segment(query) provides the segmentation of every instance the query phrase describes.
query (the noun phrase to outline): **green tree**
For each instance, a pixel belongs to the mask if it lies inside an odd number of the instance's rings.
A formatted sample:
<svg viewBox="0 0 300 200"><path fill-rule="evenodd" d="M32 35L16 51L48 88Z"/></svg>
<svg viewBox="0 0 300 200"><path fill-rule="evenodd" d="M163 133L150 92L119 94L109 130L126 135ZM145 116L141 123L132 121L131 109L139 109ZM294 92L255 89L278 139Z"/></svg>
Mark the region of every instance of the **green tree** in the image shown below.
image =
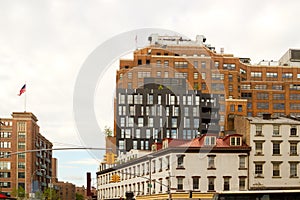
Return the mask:
<svg viewBox="0 0 300 200"><path fill-rule="evenodd" d="M113 135L113 133L110 127L105 126L104 131L105 135L108 137L112 137Z"/></svg>
<svg viewBox="0 0 300 200"><path fill-rule="evenodd" d="M23 187L19 186L18 188L14 188L12 192L12 196L16 197L21 200L25 199L26 195L25 190Z"/></svg>
<svg viewBox="0 0 300 200"><path fill-rule="evenodd" d="M76 193L76 200L84 200L84 196L82 194L78 193Z"/></svg>
<svg viewBox="0 0 300 200"><path fill-rule="evenodd" d="M49 200L59 200L58 194L57 193L55 189L51 188L48 188L44 190L43 194L43 198Z"/></svg>

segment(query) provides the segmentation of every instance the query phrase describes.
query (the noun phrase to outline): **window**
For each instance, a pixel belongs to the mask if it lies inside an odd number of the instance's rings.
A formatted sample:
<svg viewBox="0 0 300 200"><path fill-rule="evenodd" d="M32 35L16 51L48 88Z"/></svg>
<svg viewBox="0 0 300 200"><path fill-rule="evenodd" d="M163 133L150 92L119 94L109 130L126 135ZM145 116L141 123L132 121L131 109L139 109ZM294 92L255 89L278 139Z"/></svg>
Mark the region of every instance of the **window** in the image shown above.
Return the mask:
<svg viewBox="0 0 300 200"><path fill-rule="evenodd" d="M242 84L241 87L242 90L250 90L251 89L251 85L249 84L244 85L246 84Z"/></svg>
<svg viewBox="0 0 300 200"><path fill-rule="evenodd" d="M224 177L224 191L229 191L230 189L230 177Z"/></svg>
<svg viewBox="0 0 300 200"><path fill-rule="evenodd" d="M124 141L120 140L119 141L119 148L120 150L124 150L125 149L125 145Z"/></svg>
<svg viewBox="0 0 300 200"><path fill-rule="evenodd" d="M170 169L170 157L168 155L166 158L166 168L167 170Z"/></svg>
<svg viewBox="0 0 300 200"><path fill-rule="evenodd" d="M25 169L25 162L18 162L18 169Z"/></svg>
<svg viewBox="0 0 300 200"><path fill-rule="evenodd" d="M0 178L10 178L11 177L11 173L9 172L0 172ZM23 171L23 173L24 173L24 172Z"/></svg>
<svg viewBox="0 0 300 200"><path fill-rule="evenodd" d="M176 128L177 126L177 118L172 118L172 125L171 123L172 128Z"/></svg>
<svg viewBox="0 0 300 200"><path fill-rule="evenodd" d="M256 135L260 135L258 136L262 135L262 125L256 125Z"/></svg>
<svg viewBox="0 0 300 200"><path fill-rule="evenodd" d="M11 163L6 161L0 161L0 170L10 170L11 168Z"/></svg>
<svg viewBox="0 0 300 200"><path fill-rule="evenodd" d="M257 99L260 100L268 100L269 98L269 94L267 93L257 93Z"/></svg>
<svg viewBox="0 0 300 200"><path fill-rule="evenodd" d="M139 141L134 140L133 143L133 149L137 149L138 147L137 142Z"/></svg>
<svg viewBox="0 0 300 200"><path fill-rule="evenodd" d="M242 112L243 110L242 105L238 105L238 112Z"/></svg>
<svg viewBox="0 0 300 200"><path fill-rule="evenodd" d="M215 180L215 177L208 177L208 191L214 191L214 187L215 183L214 184Z"/></svg>
<svg viewBox="0 0 300 200"><path fill-rule="evenodd" d="M230 111L233 112L235 111L235 105L231 104L233 105L230 105Z"/></svg>
<svg viewBox="0 0 300 200"><path fill-rule="evenodd" d="M223 69L227 69L232 70L230 69L235 69L235 64L223 64Z"/></svg>
<svg viewBox="0 0 300 200"><path fill-rule="evenodd" d="M193 183L193 190L199 190L199 177L192 177Z"/></svg>
<svg viewBox="0 0 300 200"><path fill-rule="evenodd" d="M205 144L203 145L207 146L211 146L216 144L216 137L214 136L205 136Z"/></svg>
<svg viewBox="0 0 300 200"><path fill-rule="evenodd" d="M239 168L242 169L246 169L246 156L242 155L240 156L239 157Z"/></svg>
<svg viewBox="0 0 300 200"><path fill-rule="evenodd" d="M18 138L25 138L26 137L26 133L24 132L19 132L18 134Z"/></svg>
<svg viewBox="0 0 300 200"><path fill-rule="evenodd" d="M281 85L272 85L272 90L283 90L283 86Z"/></svg>
<svg viewBox="0 0 300 200"><path fill-rule="evenodd" d="M18 148L20 149L24 149L25 147L25 142L18 142Z"/></svg>
<svg viewBox="0 0 300 200"><path fill-rule="evenodd" d="M298 162L290 162L290 177L292 178L293 177L297 177L297 168Z"/></svg>
<svg viewBox="0 0 300 200"><path fill-rule="evenodd" d="M260 72L251 72L251 77L254 78L261 78L262 77L262 73Z"/></svg>
<svg viewBox="0 0 300 200"><path fill-rule="evenodd" d="M177 155L177 168L184 168L184 155Z"/></svg>
<svg viewBox="0 0 300 200"><path fill-rule="evenodd" d="M267 102L258 102L257 105L257 109L269 109L269 103Z"/></svg>
<svg viewBox="0 0 300 200"><path fill-rule="evenodd" d="M255 85L255 89L258 90L266 90L267 89L267 85Z"/></svg>
<svg viewBox="0 0 300 200"><path fill-rule="evenodd" d="M262 177L263 173L263 163L255 163L255 176L258 177Z"/></svg>
<svg viewBox="0 0 300 200"><path fill-rule="evenodd" d="M231 137L230 140L230 145L233 146L241 146L241 137Z"/></svg>
<svg viewBox="0 0 300 200"><path fill-rule="evenodd" d="M206 63L207 62L203 61L201 63L201 68L204 69L206 68Z"/></svg>
<svg viewBox="0 0 300 200"><path fill-rule="evenodd" d="M201 73L202 80L205 80L206 78L206 73L204 72Z"/></svg>
<svg viewBox="0 0 300 200"><path fill-rule="evenodd" d="M233 85L231 84L229 84L228 87L229 92L232 92L233 90Z"/></svg>
<svg viewBox="0 0 300 200"><path fill-rule="evenodd" d="M283 73L282 75L282 79L283 78L291 79L293 75L292 73Z"/></svg>
<svg viewBox="0 0 300 200"><path fill-rule="evenodd" d="M278 125L273 125L273 136L277 136L280 135L279 130L280 130L280 126Z"/></svg>
<svg viewBox="0 0 300 200"><path fill-rule="evenodd" d="M198 72L194 72L194 79L197 80L199 76Z"/></svg>
<svg viewBox="0 0 300 200"><path fill-rule="evenodd" d="M239 190L245 190L246 188L246 177L239 177Z"/></svg>
<svg viewBox="0 0 300 200"><path fill-rule="evenodd" d="M177 68L187 68L188 66L188 62L184 61L179 61L181 62L175 61L174 63L174 67Z"/></svg>
<svg viewBox="0 0 300 200"><path fill-rule="evenodd" d="M284 100L285 98L284 94L273 94L273 99L276 100Z"/></svg>
<svg viewBox="0 0 300 200"><path fill-rule="evenodd" d="M25 178L25 172L18 172L18 178Z"/></svg>
<svg viewBox="0 0 300 200"><path fill-rule="evenodd" d="M282 163L278 162L272 162L273 166L273 177L279 177L280 175L280 164Z"/></svg>
<svg viewBox="0 0 300 200"><path fill-rule="evenodd" d="M213 155L208 155L208 168L211 169L215 169L215 157L217 156Z"/></svg>
<svg viewBox="0 0 300 200"><path fill-rule="evenodd" d="M255 151L256 155L262 155L263 153L263 142L255 142Z"/></svg>
<svg viewBox="0 0 300 200"><path fill-rule="evenodd" d="M214 62L216 68L220 67L219 66L219 62L217 61Z"/></svg>
<svg viewBox="0 0 300 200"><path fill-rule="evenodd" d="M297 142L290 142L290 156L296 156L297 154Z"/></svg>
<svg viewBox="0 0 300 200"><path fill-rule="evenodd" d="M267 72L266 75L267 78L277 78L278 76L278 74L276 73L271 72Z"/></svg>
<svg viewBox="0 0 300 200"><path fill-rule="evenodd" d="M211 76L212 80L224 80L224 74L221 74L217 73L219 74L214 73L213 72Z"/></svg>
<svg viewBox="0 0 300 200"><path fill-rule="evenodd" d="M290 135L292 136L296 136L297 134L297 128L293 127L290 129Z"/></svg>
<svg viewBox="0 0 300 200"><path fill-rule="evenodd" d="M232 74L228 74L228 78L229 82L232 82L233 80L233 75Z"/></svg>
<svg viewBox="0 0 300 200"><path fill-rule="evenodd" d="M195 68L198 68L198 61L194 61L193 64Z"/></svg>
<svg viewBox="0 0 300 200"><path fill-rule="evenodd" d="M183 190L183 177L177 177L177 190Z"/></svg>
<svg viewBox="0 0 300 200"><path fill-rule="evenodd" d="M139 117L138 120L138 127L143 127L144 126L143 122L144 124L144 119L141 117Z"/></svg>
<svg viewBox="0 0 300 200"><path fill-rule="evenodd" d="M164 62L164 67L168 67L169 66L169 62L170 61L166 60Z"/></svg>
<svg viewBox="0 0 300 200"><path fill-rule="evenodd" d="M284 110L285 108L285 104L283 103L274 103L273 105L273 109L276 110Z"/></svg>

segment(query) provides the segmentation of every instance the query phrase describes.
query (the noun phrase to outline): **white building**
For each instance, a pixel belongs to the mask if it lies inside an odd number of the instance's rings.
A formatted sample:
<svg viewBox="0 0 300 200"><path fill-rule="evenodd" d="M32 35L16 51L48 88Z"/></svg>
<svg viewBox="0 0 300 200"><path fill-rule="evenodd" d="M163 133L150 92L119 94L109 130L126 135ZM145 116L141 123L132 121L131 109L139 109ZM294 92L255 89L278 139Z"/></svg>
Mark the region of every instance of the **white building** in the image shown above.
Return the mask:
<svg viewBox="0 0 300 200"><path fill-rule="evenodd" d="M254 117L247 117L249 134L246 136L252 148L249 159L249 190L258 189L300 189L299 168L299 150L300 140L299 136L300 130L300 121L282 117L276 118L272 118L269 116L265 115L264 118Z"/></svg>
<svg viewBox="0 0 300 200"><path fill-rule="evenodd" d="M212 193L227 190L236 191L248 189L248 155L250 151L250 147L242 143L242 135L235 134L222 138L218 138L214 135L206 135L190 140L165 139L162 143L157 143L152 146L152 153L140 157L136 157L125 162L117 165L113 168L105 169L97 172L98 188L98 199L120 199L120 197L125 197L125 192L132 192L137 199L168 199L169 195L174 199L179 198L199 198L203 199L212 197ZM120 178L120 182L111 182L117 173Z"/></svg>

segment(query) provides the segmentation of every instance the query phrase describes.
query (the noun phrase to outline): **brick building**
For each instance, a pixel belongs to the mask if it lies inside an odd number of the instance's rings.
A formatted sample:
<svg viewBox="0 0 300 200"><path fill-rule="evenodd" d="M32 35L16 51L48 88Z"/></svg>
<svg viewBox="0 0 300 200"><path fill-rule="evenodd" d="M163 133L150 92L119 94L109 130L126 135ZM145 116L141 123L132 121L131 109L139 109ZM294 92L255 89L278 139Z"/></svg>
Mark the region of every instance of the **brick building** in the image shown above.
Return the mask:
<svg viewBox="0 0 300 200"><path fill-rule="evenodd" d="M34 114L29 112L14 112L11 118L1 118L0 121L0 185L1 189L5 194L10 195L13 190L20 187L24 188L27 194L33 192L46 188L50 182L52 175L52 151L35 151L41 149L51 149L53 144L41 134L37 122L38 120ZM25 153L27 150L34 150L34 151Z"/></svg>

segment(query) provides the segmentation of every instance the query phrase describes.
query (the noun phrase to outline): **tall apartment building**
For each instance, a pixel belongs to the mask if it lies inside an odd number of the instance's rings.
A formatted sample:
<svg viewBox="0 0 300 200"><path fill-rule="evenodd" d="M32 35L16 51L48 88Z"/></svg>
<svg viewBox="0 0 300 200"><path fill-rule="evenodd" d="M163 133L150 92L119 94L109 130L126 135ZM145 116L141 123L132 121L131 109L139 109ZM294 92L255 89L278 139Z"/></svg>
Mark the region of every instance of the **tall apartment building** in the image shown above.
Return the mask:
<svg viewBox="0 0 300 200"><path fill-rule="evenodd" d="M117 100L115 104L115 117L114 133L116 138L116 145L118 148L121 136L122 123L129 123L119 120L123 116L129 117L132 108L126 106L125 111L118 101L124 97L118 96L122 93L136 94L139 89L143 90L147 84L147 80L151 79L152 83L158 85L155 90L147 92L151 95L158 93L160 89L167 88L172 93L178 86L169 87L163 80L166 82L173 79L178 79L186 91L198 91L194 93L218 95L219 111L219 131L231 130L233 127L233 119L235 115L248 116L261 116L265 113L271 113L276 116L283 115L300 115L300 50L295 49L291 49L278 61L262 61L256 65L251 64L251 59L246 57L242 58L236 57L232 54L225 53L223 48L219 53L210 45L205 43L207 39L203 36L199 36L193 41L176 36L161 36L154 34L149 37L149 46L134 51L133 59L121 59L119 69L116 74ZM139 122L134 119L133 123L139 127ZM147 126L146 119L144 119L143 126ZM180 129L178 137L183 135ZM199 121L199 128L202 124L201 119ZM180 109L181 115L185 111ZM128 106L128 101L123 103ZM146 96L141 97L146 100ZM127 134L137 134L132 132ZM130 148L134 145L129 144ZM160 106L157 102L156 106ZM140 114L135 113L136 116Z"/></svg>
<svg viewBox="0 0 300 200"><path fill-rule="evenodd" d="M10 195L14 189L21 187L25 190L26 194L34 192L38 190L42 190L47 187L52 175L52 151L41 151L27 152L25 151L44 149L51 149L53 145L50 141L45 138L40 132L39 127L37 123L38 119L33 113L27 112L12 112L12 118L1 118L0 121L0 187L2 191L8 195Z"/></svg>

